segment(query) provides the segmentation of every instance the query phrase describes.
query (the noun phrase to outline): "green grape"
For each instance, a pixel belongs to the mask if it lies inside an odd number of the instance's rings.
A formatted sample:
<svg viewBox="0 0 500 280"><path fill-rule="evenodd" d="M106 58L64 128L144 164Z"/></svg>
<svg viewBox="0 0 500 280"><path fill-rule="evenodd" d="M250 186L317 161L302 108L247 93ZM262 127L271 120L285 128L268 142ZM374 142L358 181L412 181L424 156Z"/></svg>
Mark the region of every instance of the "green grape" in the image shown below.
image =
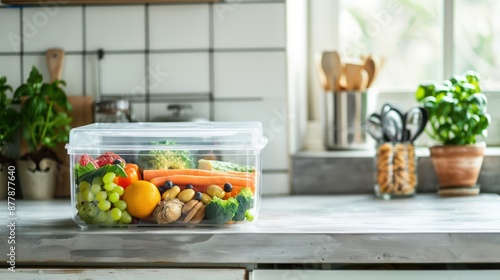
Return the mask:
<svg viewBox="0 0 500 280"><path fill-rule="evenodd" d="M120 220L122 216L122 212L121 210L117 208L113 208L112 210L111 208L110 214L112 218L116 221Z"/></svg>
<svg viewBox="0 0 500 280"><path fill-rule="evenodd" d="M111 206L111 203L110 202L106 200L101 200L103 201L99 201L98 206L100 210L105 211L109 210Z"/></svg>
<svg viewBox="0 0 500 280"><path fill-rule="evenodd" d="M94 200L94 195L88 190L84 190L86 191L82 192L82 197L84 201L86 201L90 202Z"/></svg>
<svg viewBox="0 0 500 280"><path fill-rule="evenodd" d="M113 218L109 218L103 223L107 225L112 225L117 223L118 222L112 219Z"/></svg>
<svg viewBox="0 0 500 280"><path fill-rule="evenodd" d="M117 185L115 183L111 182L112 183L107 183L104 185L104 189L108 191L112 191Z"/></svg>
<svg viewBox="0 0 500 280"><path fill-rule="evenodd" d="M107 213L103 211L100 211L97 216L98 221L101 222L101 223L106 221L108 217Z"/></svg>
<svg viewBox="0 0 500 280"><path fill-rule="evenodd" d="M113 192L109 194L108 199L111 203L114 203L118 201L120 196L117 194L119 193Z"/></svg>
<svg viewBox="0 0 500 280"><path fill-rule="evenodd" d="M90 217L95 217L97 216L99 212L99 208L95 206L91 205L93 206L90 206L90 210L88 214L89 214Z"/></svg>
<svg viewBox="0 0 500 280"><path fill-rule="evenodd" d="M118 200L118 201L114 203L114 206L119 209L121 210L125 210L127 206L127 203L126 202L122 200Z"/></svg>
<svg viewBox="0 0 500 280"><path fill-rule="evenodd" d="M95 177L92 182L92 185L94 185L94 184L102 186L103 184L103 182L101 177Z"/></svg>
<svg viewBox="0 0 500 280"><path fill-rule="evenodd" d="M89 216L84 216L86 217L82 217L83 221L88 224L92 224L93 222L93 218Z"/></svg>
<svg viewBox="0 0 500 280"><path fill-rule="evenodd" d="M130 214L125 210L123 210L122 213L122 215L120 219L120 222L127 224L131 223L132 222L132 218Z"/></svg>
<svg viewBox="0 0 500 280"><path fill-rule="evenodd" d="M90 189L91 186L89 182L83 181L79 184L79 188L80 192L83 192Z"/></svg>
<svg viewBox="0 0 500 280"><path fill-rule="evenodd" d="M101 191L97 193L95 197L97 201L100 201L98 202L106 200L108 196L107 193L108 192L102 191Z"/></svg>
<svg viewBox="0 0 500 280"><path fill-rule="evenodd" d="M77 205L80 205L83 200L82 194L80 192L76 194Z"/></svg>
<svg viewBox="0 0 500 280"><path fill-rule="evenodd" d="M102 179L103 183L106 184L112 183L116 176L116 174L112 172L109 172L105 174Z"/></svg>
<svg viewBox="0 0 500 280"><path fill-rule="evenodd" d="M81 206L78 210L78 215L79 213L80 217L87 216L87 213L85 211L85 207Z"/></svg>
<svg viewBox="0 0 500 280"><path fill-rule="evenodd" d="M113 188L112 192L114 192L118 194L120 196L122 196L124 193L124 188L120 186L117 185L117 186Z"/></svg>
<svg viewBox="0 0 500 280"><path fill-rule="evenodd" d="M108 224L113 224L117 221L115 220L114 220L112 216L111 211L107 211L107 219L105 223Z"/></svg>
<svg viewBox="0 0 500 280"><path fill-rule="evenodd" d="M91 192L95 195L102 190L101 186L97 184L93 184L90 189Z"/></svg>

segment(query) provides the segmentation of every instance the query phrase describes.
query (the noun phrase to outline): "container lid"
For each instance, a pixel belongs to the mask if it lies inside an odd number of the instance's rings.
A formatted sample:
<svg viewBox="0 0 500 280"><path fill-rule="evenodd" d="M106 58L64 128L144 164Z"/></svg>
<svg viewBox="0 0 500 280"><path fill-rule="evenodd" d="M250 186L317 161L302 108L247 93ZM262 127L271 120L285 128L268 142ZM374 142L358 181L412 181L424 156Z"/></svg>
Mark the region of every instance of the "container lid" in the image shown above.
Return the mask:
<svg viewBox="0 0 500 280"><path fill-rule="evenodd" d="M159 123L95 123L75 128L70 131L70 139L66 147L68 154L71 154L99 149L113 151L117 150L128 151L151 150L251 150L258 153L267 143L267 138L263 136L263 130L261 122L163 122Z"/></svg>

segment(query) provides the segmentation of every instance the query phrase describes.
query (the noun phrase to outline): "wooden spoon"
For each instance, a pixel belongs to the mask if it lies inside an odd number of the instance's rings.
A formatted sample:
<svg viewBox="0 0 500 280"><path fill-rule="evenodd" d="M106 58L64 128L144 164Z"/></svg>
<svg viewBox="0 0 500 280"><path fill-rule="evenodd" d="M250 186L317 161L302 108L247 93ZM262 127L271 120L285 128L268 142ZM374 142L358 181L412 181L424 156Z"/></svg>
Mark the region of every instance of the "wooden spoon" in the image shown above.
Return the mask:
<svg viewBox="0 0 500 280"><path fill-rule="evenodd" d="M375 74L375 71L377 71L376 67L377 69L376 63L373 57L371 55L365 59L364 69L367 73L368 77L367 83L367 87L371 86L371 85L373 82Z"/></svg>
<svg viewBox="0 0 500 280"><path fill-rule="evenodd" d="M327 78L322 66L322 58L319 54L315 56L315 62L316 68L320 82L321 85L323 89L327 92L333 90L329 80Z"/></svg>
<svg viewBox="0 0 500 280"><path fill-rule="evenodd" d="M345 67L346 75L346 83L347 81L346 89L349 90L359 90L362 82L362 77L361 70L362 72L364 66L360 64L346 63Z"/></svg>
<svg viewBox="0 0 500 280"><path fill-rule="evenodd" d="M335 70L334 75L335 87L335 91L340 91L344 89L345 84L342 79L345 75L344 64L340 55L337 51L333 51L333 55Z"/></svg>
<svg viewBox="0 0 500 280"><path fill-rule="evenodd" d="M46 53L46 57L50 78L50 82L52 82L56 80L60 80L62 76L62 68L64 61L64 50L62 49L49 49Z"/></svg>
<svg viewBox="0 0 500 280"><path fill-rule="evenodd" d="M368 87L369 77L369 75L365 69L361 69L360 74L359 82L358 86L358 90L363 93L364 92L365 92Z"/></svg>
<svg viewBox="0 0 500 280"><path fill-rule="evenodd" d="M340 90L339 80L341 75L342 69L342 64L339 53L336 51L327 51L323 52L321 61L322 67L326 77L327 83L332 90L336 91Z"/></svg>
<svg viewBox="0 0 500 280"><path fill-rule="evenodd" d="M323 52L322 59L321 64L322 62L322 67L326 77L327 83L331 89L335 89L335 74L337 70L334 68L336 68L335 61L335 56L333 51L326 51L328 52Z"/></svg>

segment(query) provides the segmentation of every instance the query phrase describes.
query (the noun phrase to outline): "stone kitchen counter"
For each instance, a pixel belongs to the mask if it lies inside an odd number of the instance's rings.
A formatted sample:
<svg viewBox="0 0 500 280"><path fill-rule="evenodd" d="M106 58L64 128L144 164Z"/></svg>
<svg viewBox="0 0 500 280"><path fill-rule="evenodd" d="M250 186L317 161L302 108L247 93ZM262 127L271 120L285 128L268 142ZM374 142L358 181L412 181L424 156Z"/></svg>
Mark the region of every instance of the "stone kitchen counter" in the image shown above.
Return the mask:
<svg viewBox="0 0 500 280"><path fill-rule="evenodd" d="M386 201L377 199L372 195L340 195L263 197L259 218L254 223L217 227L184 228L180 227L134 227L81 229L71 219L70 200L38 201L16 201L14 216L8 215L6 201L0 212L0 218L6 225L15 220L15 244L16 266L96 266L111 265L115 267L124 266L158 266L176 264L212 264L220 266L263 263L273 264L342 263L500 263L500 196L493 194L483 194L473 197L442 198L434 194L420 194L412 198ZM0 231L0 248L4 255L9 252L8 236L13 234L5 224Z"/></svg>

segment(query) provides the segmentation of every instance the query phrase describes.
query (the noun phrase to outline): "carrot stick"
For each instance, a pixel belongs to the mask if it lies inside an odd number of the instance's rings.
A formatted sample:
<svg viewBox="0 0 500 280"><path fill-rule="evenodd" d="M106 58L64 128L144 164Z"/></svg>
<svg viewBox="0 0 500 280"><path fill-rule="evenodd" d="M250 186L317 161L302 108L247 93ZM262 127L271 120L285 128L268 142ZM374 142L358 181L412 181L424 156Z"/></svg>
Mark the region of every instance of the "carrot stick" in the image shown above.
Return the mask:
<svg viewBox="0 0 500 280"><path fill-rule="evenodd" d="M255 173L250 173L234 171L227 172L219 171L212 171L197 169L165 169L163 170L143 170L143 180L151 181L153 179L158 177L162 177L176 175L182 175L205 176L224 176L239 177L251 179L255 178Z"/></svg>
<svg viewBox="0 0 500 280"><path fill-rule="evenodd" d="M164 184L168 180L172 181L176 185L184 185L191 184L194 186L202 186L217 185L222 186L226 183L231 183L234 187L235 185L242 186L246 186L256 188L253 180L246 178L239 177L233 176L205 176L183 175L171 175L167 176L157 177L150 180L152 183L158 187Z"/></svg>

